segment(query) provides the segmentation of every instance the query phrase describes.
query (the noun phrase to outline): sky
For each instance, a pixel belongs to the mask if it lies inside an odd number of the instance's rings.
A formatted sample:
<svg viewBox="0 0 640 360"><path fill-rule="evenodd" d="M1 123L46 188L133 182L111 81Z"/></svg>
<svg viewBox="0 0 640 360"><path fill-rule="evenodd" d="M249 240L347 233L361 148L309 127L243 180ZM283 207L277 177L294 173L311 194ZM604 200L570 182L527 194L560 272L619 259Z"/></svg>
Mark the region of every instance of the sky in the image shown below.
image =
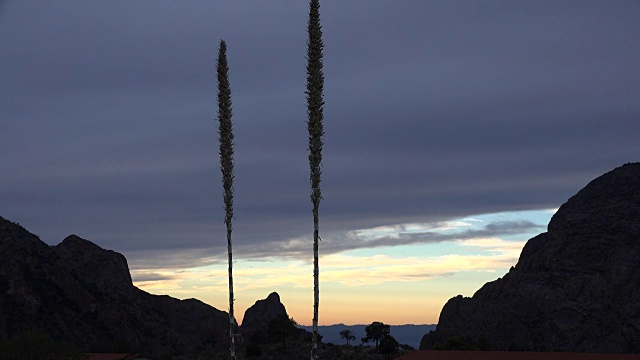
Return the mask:
<svg viewBox="0 0 640 360"><path fill-rule="evenodd" d="M640 1L535 1L321 0L321 19L324 33L325 137L320 214L320 324L436 323L443 304L458 293L469 297L486 282L502 276L515 264L526 240L543 231L556 208L594 178L625 163L640 160L640 43ZM288 311L299 323L309 325L313 316L312 239L313 226L308 172L305 86L307 1L297 0L243 1L174 1L0 0L0 216L18 222L53 246L72 233L126 255L135 285L152 293L202 300L221 310L228 310L226 243L218 151L215 64L219 39L227 41L235 134L234 273L237 319L256 301L277 290Z"/></svg>

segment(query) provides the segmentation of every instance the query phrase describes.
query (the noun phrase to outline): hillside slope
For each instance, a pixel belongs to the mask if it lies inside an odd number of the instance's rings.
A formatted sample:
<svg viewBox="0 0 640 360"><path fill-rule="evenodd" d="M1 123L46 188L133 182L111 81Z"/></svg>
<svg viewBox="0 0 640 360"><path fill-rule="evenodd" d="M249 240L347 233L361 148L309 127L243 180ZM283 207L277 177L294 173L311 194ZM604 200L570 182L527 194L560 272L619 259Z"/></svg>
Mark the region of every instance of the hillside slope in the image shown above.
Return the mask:
<svg viewBox="0 0 640 360"><path fill-rule="evenodd" d="M152 295L137 288L132 283L126 259L122 254L103 249L91 242L72 235L56 246L49 246L20 226L0 217L0 339L10 339L28 330L40 330L50 335L53 339L67 341L80 346L88 352L137 352L157 356L163 355L196 353L208 348L225 348L226 338L227 314L195 299L180 300L166 296Z"/></svg>
<svg viewBox="0 0 640 360"><path fill-rule="evenodd" d="M486 284L470 298L459 296L450 299L443 307L436 331L426 335L421 341L421 349L428 349L457 336L467 337L471 342L484 341L493 350L508 350L561 351L611 353L640 353L640 163L632 163L615 169L595 179L561 206L548 225L548 231L529 240L524 247L518 262L504 277Z"/></svg>

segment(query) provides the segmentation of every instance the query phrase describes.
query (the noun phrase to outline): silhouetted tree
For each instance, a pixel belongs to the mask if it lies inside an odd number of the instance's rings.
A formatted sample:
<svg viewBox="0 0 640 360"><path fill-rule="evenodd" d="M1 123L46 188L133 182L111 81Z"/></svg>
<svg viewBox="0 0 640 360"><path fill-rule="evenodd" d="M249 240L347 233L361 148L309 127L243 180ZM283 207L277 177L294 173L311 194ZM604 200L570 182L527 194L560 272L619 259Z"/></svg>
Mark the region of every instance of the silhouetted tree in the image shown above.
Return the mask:
<svg viewBox="0 0 640 360"><path fill-rule="evenodd" d="M232 236L233 200L234 158L232 116L231 91L228 76L228 66L226 54L226 44L224 40L220 40L217 63L218 99L219 143L220 165L222 174L223 190L223 199L225 211L225 218L228 252L229 303L229 328L230 350L230 359L235 360L235 329L237 325L234 315L234 302L232 262Z"/></svg>
<svg viewBox="0 0 640 360"><path fill-rule="evenodd" d="M320 186L321 178L322 149L323 145L322 137L324 133L323 124L323 107L324 103L323 96L324 81L323 68L323 46L319 9L319 0L311 0L309 8L307 52L307 86L306 90L309 140L309 154L311 193L311 199L313 207L314 233L313 232L314 244L314 312L312 328L312 341L311 360L317 359L318 336L319 288L318 244L319 238L318 211L321 198L321 190Z"/></svg>
<svg viewBox="0 0 640 360"><path fill-rule="evenodd" d="M356 339L356 338L349 329L346 329L342 331L341 330L340 335L341 337L346 340L347 345L350 345L350 341L352 341Z"/></svg>
<svg viewBox="0 0 640 360"><path fill-rule="evenodd" d="M397 340L390 335L386 335L388 336L383 337L380 341L379 349L380 353L387 356L387 359L391 359L391 355L398 353L399 344Z"/></svg>
<svg viewBox="0 0 640 360"><path fill-rule="evenodd" d="M298 324L292 317L288 317L285 315L281 315L271 320L268 325L268 335L271 341L277 341L282 340L283 349L286 349L286 338L290 335L294 333Z"/></svg>
<svg viewBox="0 0 640 360"><path fill-rule="evenodd" d="M373 341L377 351L379 348L379 342L385 337L390 335L390 326L385 324L381 322L374 322L365 328L366 337L362 338L362 342L365 343Z"/></svg>

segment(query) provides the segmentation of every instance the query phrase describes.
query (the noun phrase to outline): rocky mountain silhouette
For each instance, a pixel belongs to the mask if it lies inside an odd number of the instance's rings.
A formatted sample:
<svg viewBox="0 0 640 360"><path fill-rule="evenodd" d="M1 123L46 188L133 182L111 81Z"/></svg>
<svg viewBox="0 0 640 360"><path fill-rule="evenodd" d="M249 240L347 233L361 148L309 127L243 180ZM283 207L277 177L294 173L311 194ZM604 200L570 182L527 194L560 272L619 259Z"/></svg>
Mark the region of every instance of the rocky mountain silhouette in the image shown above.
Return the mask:
<svg viewBox="0 0 640 360"><path fill-rule="evenodd" d="M56 246L49 246L20 226L0 217L0 340L10 339L26 331L37 330L46 333L55 340L66 341L79 346L89 352L136 352L156 356L197 353L209 348L221 349L227 346L228 315L196 299L180 300L164 295L152 295L133 286L125 256L116 252L103 249L91 242L74 235L69 236Z"/></svg>
<svg viewBox="0 0 640 360"><path fill-rule="evenodd" d="M277 292L273 292L264 299L256 301L256 303L246 310L241 325L241 329L245 337L248 338L258 330L262 331L266 334L267 329L269 322L281 316L289 317L284 306L281 302L279 294Z"/></svg>
<svg viewBox="0 0 640 360"><path fill-rule="evenodd" d="M528 240L516 265L503 277L486 284L470 298L459 296L450 299L442 309L436 330L424 336L421 342L421 349L428 349L455 337L465 337L467 341L483 343L493 350L563 351L609 353L640 353L640 163L631 163L615 169L595 179L560 207L548 225L548 231Z"/></svg>
<svg viewBox="0 0 640 360"><path fill-rule="evenodd" d="M245 340L250 341L257 332L260 337L266 337L269 333L268 329L271 321L283 317L288 318L290 317L281 301L279 294L273 291L267 298L256 301L256 303L246 310L240 328L241 332ZM298 328L290 335L292 339L301 340L311 339L311 333L301 328Z"/></svg>

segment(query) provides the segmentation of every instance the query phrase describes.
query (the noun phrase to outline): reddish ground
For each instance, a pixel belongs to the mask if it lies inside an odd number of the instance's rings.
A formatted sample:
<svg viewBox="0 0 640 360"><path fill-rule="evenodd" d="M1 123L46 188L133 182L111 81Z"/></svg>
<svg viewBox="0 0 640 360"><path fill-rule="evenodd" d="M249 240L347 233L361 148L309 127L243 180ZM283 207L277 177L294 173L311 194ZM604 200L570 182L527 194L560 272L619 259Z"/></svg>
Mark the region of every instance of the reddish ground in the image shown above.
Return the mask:
<svg viewBox="0 0 640 360"><path fill-rule="evenodd" d="M86 356L85 360L132 360L141 358L140 354L135 354L113 353L90 353Z"/></svg>
<svg viewBox="0 0 640 360"><path fill-rule="evenodd" d="M457 351L415 351L396 358L395 360L640 360L640 355L606 354L574 353L549 353L521 352Z"/></svg>

